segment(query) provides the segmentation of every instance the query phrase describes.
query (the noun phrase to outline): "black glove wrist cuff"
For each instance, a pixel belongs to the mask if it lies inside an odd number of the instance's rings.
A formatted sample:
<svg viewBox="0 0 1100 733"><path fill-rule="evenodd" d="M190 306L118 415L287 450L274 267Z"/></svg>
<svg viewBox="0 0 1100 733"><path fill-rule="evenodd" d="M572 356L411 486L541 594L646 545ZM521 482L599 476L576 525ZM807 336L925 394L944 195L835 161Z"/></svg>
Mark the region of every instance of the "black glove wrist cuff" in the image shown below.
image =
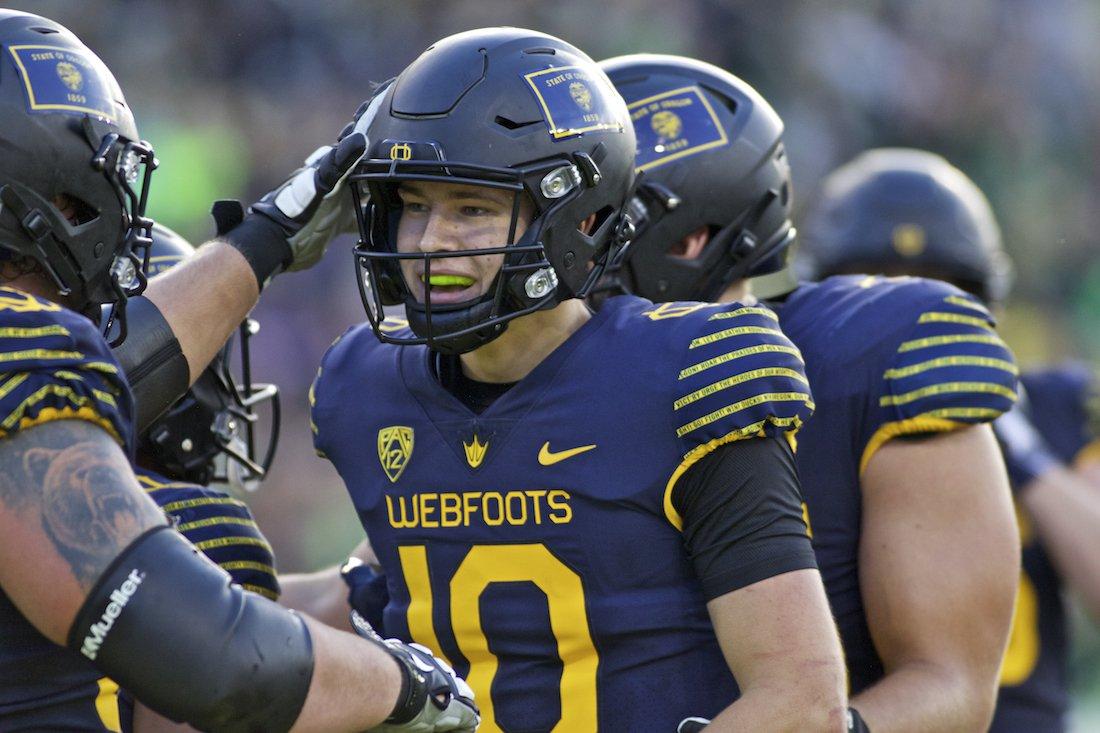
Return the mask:
<svg viewBox="0 0 1100 733"><path fill-rule="evenodd" d="M411 662L394 653L393 656L402 671L402 681L397 703L390 715L384 722L388 724L402 724L412 720L422 711L427 700L428 692L425 678L413 666Z"/></svg>
<svg viewBox="0 0 1100 733"><path fill-rule="evenodd" d="M248 216L237 226L223 235L221 239L239 251L243 255L255 274L258 286L261 291L266 283L275 275L282 271L292 261L293 253L284 230L279 224L267 217L253 213Z"/></svg>

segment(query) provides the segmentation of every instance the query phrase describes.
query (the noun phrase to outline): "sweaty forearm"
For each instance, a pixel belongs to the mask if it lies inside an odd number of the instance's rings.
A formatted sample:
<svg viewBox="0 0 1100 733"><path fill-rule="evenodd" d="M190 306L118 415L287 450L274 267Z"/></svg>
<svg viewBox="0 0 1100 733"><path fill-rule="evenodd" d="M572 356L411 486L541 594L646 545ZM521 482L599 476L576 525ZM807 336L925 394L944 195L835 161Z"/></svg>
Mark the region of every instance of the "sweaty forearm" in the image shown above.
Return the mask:
<svg viewBox="0 0 1100 733"><path fill-rule="evenodd" d="M187 361L192 382L198 377L257 302L259 291L255 274L243 255L235 248L216 240L201 247L192 258L151 280L144 295L157 306L171 328Z"/></svg>
<svg viewBox="0 0 1100 733"><path fill-rule="evenodd" d="M1067 579L1070 588L1082 599L1091 615L1100 620L1100 532L1096 531L1100 523L1100 491L1084 482L1073 472L1063 468L1056 468L1035 479L1022 493L1019 499L1026 511L1047 552L1061 575Z"/></svg>
<svg viewBox="0 0 1100 733"><path fill-rule="evenodd" d="M965 732L985 730L990 723L995 705L995 690L982 688L967 683L965 676L930 663L914 661L900 665L875 684L852 698L849 705L859 711L872 733L930 733Z"/></svg>

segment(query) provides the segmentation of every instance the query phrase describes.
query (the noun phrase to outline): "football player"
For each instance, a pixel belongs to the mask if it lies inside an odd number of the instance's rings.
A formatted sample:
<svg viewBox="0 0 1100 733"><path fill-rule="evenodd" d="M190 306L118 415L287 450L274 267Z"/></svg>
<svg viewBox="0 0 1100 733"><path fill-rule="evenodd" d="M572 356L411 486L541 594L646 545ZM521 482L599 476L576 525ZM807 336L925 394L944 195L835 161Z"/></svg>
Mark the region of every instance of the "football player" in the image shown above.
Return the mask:
<svg viewBox="0 0 1100 733"><path fill-rule="evenodd" d="M477 691L485 730L673 731L684 716L702 711L730 730L844 730L843 662L803 521L792 453L794 433L813 409L800 359L767 308L746 304L659 307L639 298L622 298L593 316L581 299L631 237L624 210L632 188L635 139L628 112L602 72L584 53L558 38L517 28L468 31L434 43L397 77L367 128L371 149L349 178L362 231L354 261L369 322L351 329L325 354L312 394L316 448L338 468L386 573L390 601L385 611L385 631L443 652ZM385 318L382 308L403 304L406 319ZM752 355L735 363L721 358L729 349Z"/></svg>
<svg viewBox="0 0 1100 733"><path fill-rule="evenodd" d="M997 672L1008 633L1019 564L1018 543L1004 470L989 423L1015 403L1016 370L1011 354L994 332L992 319L978 300L944 283L908 278L849 276L808 284L787 283L773 304L780 324L804 358L818 410L800 434L797 461L815 551L846 653L854 718L862 717L873 731L981 730L992 716ZM704 300L728 301L745 293L748 276L782 270L795 233L789 218L792 195L781 120L767 102L745 82L714 66L682 57L638 55L608 60L601 64L629 105L639 141L637 164L643 179L630 211L640 231L618 276L629 291L661 301ZM695 367L705 383L722 383L714 365L742 363L752 352L728 349ZM671 303L662 307L672 311L689 306Z"/></svg>
<svg viewBox="0 0 1100 733"><path fill-rule="evenodd" d="M1063 367L1021 377L1026 391L1019 407L994 422L1013 488L1023 543L1023 566L1012 632L1001 673L997 709L991 730L1000 733L1065 730L1069 698L1067 682L1067 613L1062 600L1063 589L1070 588L1098 619L1100 611L1100 492L1084 475L1095 436L1087 422L1090 375L1080 368ZM825 178L821 196L806 220L807 255L815 273L880 272L895 275L918 274L951 282L988 304L997 305L1007 296L1011 270L992 211L976 184L940 156L925 151L906 149L879 149L866 152Z"/></svg>
<svg viewBox="0 0 1100 733"><path fill-rule="evenodd" d="M262 596L245 591L173 530L132 472L133 401L126 380L98 327L102 304L112 304L121 340L126 334L126 303L143 285L151 221L144 215L154 151L141 140L118 84L102 62L65 27L35 15L3 9L0 25L0 400L0 729L101 731L115 729L114 680L161 714L208 730L358 730L387 721L394 730L474 730L477 714L461 683L431 655L401 643L359 639L288 612ZM268 250L283 253L273 269L296 262L294 245L341 171L339 162L365 143L354 133L344 145L317 157L292 194L260 204L231 244L215 244L199 267L236 262L247 274L273 272L246 264ZM196 377L234 327L226 324L218 345L197 366ZM195 276L195 269L180 264L174 284ZM225 316L242 322L247 309ZM180 303L174 316L192 312ZM203 349L214 334L196 340Z"/></svg>

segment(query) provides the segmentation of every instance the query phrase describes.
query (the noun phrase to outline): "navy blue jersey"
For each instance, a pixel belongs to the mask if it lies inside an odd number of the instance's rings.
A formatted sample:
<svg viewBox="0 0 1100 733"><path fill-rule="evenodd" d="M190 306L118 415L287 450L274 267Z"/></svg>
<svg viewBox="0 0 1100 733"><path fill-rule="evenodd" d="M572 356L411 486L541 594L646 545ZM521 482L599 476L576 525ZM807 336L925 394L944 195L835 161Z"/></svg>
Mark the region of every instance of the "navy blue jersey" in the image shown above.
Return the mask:
<svg viewBox="0 0 1100 733"><path fill-rule="evenodd" d="M992 317L975 299L944 283L908 277L888 278L857 275L832 277L818 283L804 283L776 308L783 330L802 352L817 406L815 416L800 433L797 461L818 563L842 639L848 666L851 691L854 695L883 676L883 668L867 626L859 582L859 549L862 499L860 475L879 448L894 437L947 431L992 420L1014 405L1017 372L1011 353L992 329Z"/></svg>
<svg viewBox="0 0 1100 733"><path fill-rule="evenodd" d="M386 633L425 644L451 661L475 689L486 731L674 730L683 716L715 714L733 701L737 690L718 646L680 531L681 521L670 498L678 477L718 445L759 436L789 436L811 415L812 402L798 352L779 330L774 312L755 305L654 304L627 295L608 302L593 318L480 415L440 386L427 348L381 345L367 326L354 327L327 352L312 393L315 445L339 470L386 574L390 599L384 615Z"/></svg>
<svg viewBox="0 0 1100 733"><path fill-rule="evenodd" d="M1063 583L1023 512L1018 509L1023 550L1022 572L1012 630L1002 671L996 714L991 729L994 733L1056 732L1065 730L1069 701L1067 673L1068 655L1068 621L1063 599ZM1027 397L1026 416L1056 456L1069 465L1093 452L1098 440L1096 416L1097 383L1093 372L1081 364L1066 364L1020 375Z"/></svg>
<svg viewBox="0 0 1100 733"><path fill-rule="evenodd" d="M132 398L112 353L94 325L84 317L55 304L9 288L0 288L0 439L30 427L55 420L84 420L104 428L127 452L132 454ZM40 635L18 611L6 595L0 592L0 731L118 731L117 685L102 676L84 657L56 645Z"/></svg>
<svg viewBox="0 0 1100 733"><path fill-rule="evenodd" d="M1021 382L1028 396L1030 419L1054 453L1068 465L1091 460L1100 460L1100 378L1095 371L1080 363L1067 363L1056 366L1025 372L1021 375Z"/></svg>
<svg viewBox="0 0 1100 733"><path fill-rule="evenodd" d="M280 591L274 564L274 553L270 544L261 532L245 503L218 490L189 483L172 481L144 468L136 468L135 472L143 488L165 513L174 527L211 560L230 575L233 581L244 588L277 601Z"/></svg>

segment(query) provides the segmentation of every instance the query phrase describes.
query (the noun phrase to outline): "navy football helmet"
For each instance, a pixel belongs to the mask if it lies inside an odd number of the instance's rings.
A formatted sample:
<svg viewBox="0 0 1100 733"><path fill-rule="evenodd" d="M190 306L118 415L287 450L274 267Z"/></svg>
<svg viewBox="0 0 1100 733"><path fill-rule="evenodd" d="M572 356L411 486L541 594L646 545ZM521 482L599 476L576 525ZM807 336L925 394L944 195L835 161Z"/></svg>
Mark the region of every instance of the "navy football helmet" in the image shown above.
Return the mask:
<svg viewBox="0 0 1100 733"><path fill-rule="evenodd" d="M804 274L813 278L852 272L912 274L948 280L985 301L995 303L1006 298L1012 279L1012 265L1002 245L1000 230L986 197L971 179L939 155L919 149L883 148L866 151L827 176L804 221L802 250Z"/></svg>
<svg viewBox="0 0 1100 733"><path fill-rule="evenodd" d="M745 81L713 65L680 56L639 54L608 59L600 63L628 104L638 141L637 166L642 175L629 211L638 232L617 278L621 288L655 301L717 299L731 282L776 271L786 264L786 251L796 235L790 219L792 200L790 169L783 143L783 123L772 107ZM687 235L703 227L709 228L709 240L698 258L675 257L669 250Z"/></svg>
<svg viewBox="0 0 1100 733"><path fill-rule="evenodd" d="M0 129L0 259L28 258L36 263L73 308L98 318L98 304L115 303L112 313L120 320L117 342L125 338L125 301L144 289L146 259L152 223L145 215L151 172L157 166L152 148L140 139L134 120L115 78L99 58L66 28L48 19L20 11L0 10Z"/></svg>
<svg viewBox="0 0 1100 733"><path fill-rule="evenodd" d="M472 350L500 335L510 320L588 293L608 263L618 257L631 236L623 211L633 186L634 132L624 103L599 67L584 53L556 37L518 28L477 29L448 37L431 46L384 90L384 99L366 134L371 143L367 155L349 178L357 204L361 240L354 252L362 299L376 334L384 342L427 345L438 352L460 353ZM399 253L396 240L403 205L396 191L402 181L427 181L488 187L511 192L513 204L509 239L492 248L425 253ZM429 287L422 303L405 282L401 262L422 262L425 280L450 257L503 256L502 268L484 295L458 303L432 303ZM384 306L404 304L413 337L380 328ZM522 236L515 237L524 198L534 215ZM595 223L586 233L577 226L593 214Z"/></svg>
<svg viewBox="0 0 1100 733"><path fill-rule="evenodd" d="M138 439L138 463L175 479L203 485L222 483L238 490L253 491L271 467L278 441L280 422L279 396L276 385L252 383L249 340L260 329L254 320L248 319L240 327L238 340L231 339L185 394L148 428ZM158 224L153 226L149 263L149 276L166 271L193 253L194 249L185 239L166 227ZM266 441L259 445L261 417L258 408L270 402L265 419L270 419ZM240 378L236 376L232 367L234 341L240 344Z"/></svg>

